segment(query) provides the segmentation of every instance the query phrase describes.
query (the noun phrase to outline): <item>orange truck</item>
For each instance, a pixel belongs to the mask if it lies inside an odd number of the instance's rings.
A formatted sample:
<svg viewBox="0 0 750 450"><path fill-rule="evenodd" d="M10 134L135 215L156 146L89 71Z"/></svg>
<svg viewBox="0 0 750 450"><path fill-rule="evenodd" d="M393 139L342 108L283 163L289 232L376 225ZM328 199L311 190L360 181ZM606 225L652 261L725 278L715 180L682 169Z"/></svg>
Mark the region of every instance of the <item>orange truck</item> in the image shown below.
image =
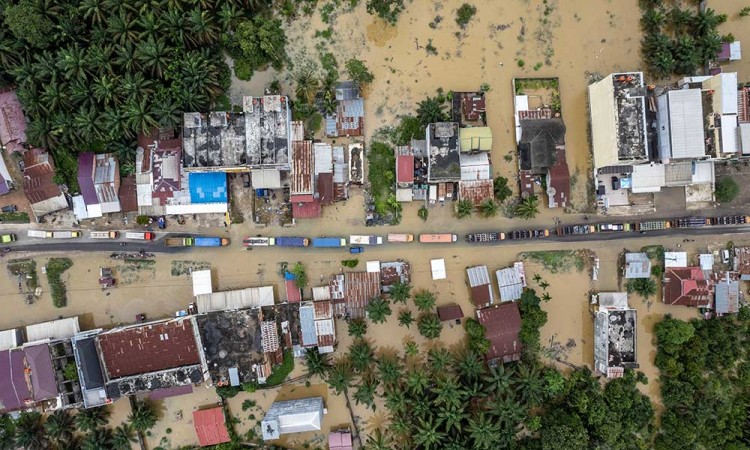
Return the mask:
<svg viewBox="0 0 750 450"><path fill-rule="evenodd" d="M452 243L457 241L457 235L449 233L443 233L439 234L419 234L419 242L424 243Z"/></svg>

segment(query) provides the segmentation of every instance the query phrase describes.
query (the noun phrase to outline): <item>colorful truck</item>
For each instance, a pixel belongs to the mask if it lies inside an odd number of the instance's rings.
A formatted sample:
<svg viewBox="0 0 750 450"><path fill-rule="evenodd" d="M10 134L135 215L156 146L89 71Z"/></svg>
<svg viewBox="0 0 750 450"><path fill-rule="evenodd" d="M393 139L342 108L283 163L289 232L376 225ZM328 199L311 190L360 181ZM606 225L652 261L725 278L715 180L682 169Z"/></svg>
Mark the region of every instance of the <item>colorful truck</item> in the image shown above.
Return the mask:
<svg viewBox="0 0 750 450"><path fill-rule="evenodd" d="M373 235L369 236L365 235L350 235L350 239L349 241L351 245L379 245L383 243L383 240L381 236L377 236Z"/></svg>
<svg viewBox="0 0 750 450"><path fill-rule="evenodd" d="M497 242L495 241L505 240L505 234L501 232L487 232L483 233L478 233L468 234L466 237L467 242L472 243Z"/></svg>
<svg viewBox="0 0 750 450"><path fill-rule="evenodd" d="M27 234L28 237L41 238L66 239L74 238L78 238L82 235L80 231L56 231L34 230L28 230Z"/></svg>
<svg viewBox="0 0 750 450"><path fill-rule="evenodd" d="M16 235L11 233L7 234L0 235L0 243L6 244L9 243L16 241Z"/></svg>
<svg viewBox="0 0 750 450"><path fill-rule="evenodd" d="M404 243L413 242L414 238L415 237L411 234L388 234L387 237L387 241L390 243Z"/></svg>
<svg viewBox="0 0 750 450"><path fill-rule="evenodd" d="M89 235L90 239L116 239L119 237L119 233L116 231L91 231Z"/></svg>
<svg viewBox="0 0 750 450"><path fill-rule="evenodd" d="M154 239L155 238L155 234L151 232L126 232L125 234L125 238L127 239L140 240L147 240L149 241Z"/></svg>
<svg viewBox="0 0 750 450"><path fill-rule="evenodd" d="M273 246L275 243L275 239L270 237L248 237L243 240L243 246L249 247L256 246Z"/></svg>
<svg viewBox="0 0 750 450"><path fill-rule="evenodd" d="M419 234L419 242L424 243L451 243L457 241L457 235L449 233L442 233L438 234Z"/></svg>
<svg viewBox="0 0 750 450"><path fill-rule="evenodd" d="M189 237L171 237L164 240L166 247L188 247L193 245L193 238Z"/></svg>
<svg viewBox="0 0 750 450"><path fill-rule="evenodd" d="M230 241L228 238L212 237L197 237L193 239L193 245L196 247L212 247L225 246L229 245Z"/></svg>
<svg viewBox="0 0 750 450"><path fill-rule="evenodd" d="M338 237L320 237L312 239L312 246L315 247L321 248L342 247L346 246L346 239Z"/></svg>
<svg viewBox="0 0 750 450"><path fill-rule="evenodd" d="M297 237L275 237L272 245L283 247L307 247L310 243L309 238Z"/></svg>

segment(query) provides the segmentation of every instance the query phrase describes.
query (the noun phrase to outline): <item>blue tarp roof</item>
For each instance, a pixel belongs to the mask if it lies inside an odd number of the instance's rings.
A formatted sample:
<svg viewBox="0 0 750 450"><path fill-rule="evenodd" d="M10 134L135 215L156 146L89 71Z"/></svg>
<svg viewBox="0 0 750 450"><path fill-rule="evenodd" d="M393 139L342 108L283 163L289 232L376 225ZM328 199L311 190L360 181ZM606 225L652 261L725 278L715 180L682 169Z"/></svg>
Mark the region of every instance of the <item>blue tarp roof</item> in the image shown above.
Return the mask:
<svg viewBox="0 0 750 450"><path fill-rule="evenodd" d="M288 271L285 271L284 275L284 279L287 280L295 280L296 278L296 276L292 273Z"/></svg>
<svg viewBox="0 0 750 450"><path fill-rule="evenodd" d="M189 173L189 186L191 201L193 203L227 203L227 181L226 174L222 172L213 172L211 173Z"/></svg>

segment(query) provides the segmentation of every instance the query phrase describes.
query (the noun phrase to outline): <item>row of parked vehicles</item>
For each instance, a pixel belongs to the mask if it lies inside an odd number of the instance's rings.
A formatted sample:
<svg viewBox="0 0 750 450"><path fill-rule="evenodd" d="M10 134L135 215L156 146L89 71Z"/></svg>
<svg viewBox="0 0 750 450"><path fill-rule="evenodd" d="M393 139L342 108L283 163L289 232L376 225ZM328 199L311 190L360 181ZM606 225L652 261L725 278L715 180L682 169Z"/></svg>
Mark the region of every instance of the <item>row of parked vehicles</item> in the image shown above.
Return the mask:
<svg viewBox="0 0 750 450"><path fill-rule="evenodd" d="M384 237L375 235L350 235L348 239L343 237L317 237L313 238L299 237L264 237L260 236L252 237L248 237L243 240L243 245L247 247L266 247L270 246L287 247L339 248L350 245L350 253L361 253L365 250L363 246L380 245L385 242L392 243L408 243L414 241L414 235L408 234L392 233ZM418 235L419 242L426 243L451 243L457 241L457 235L449 233L438 233L436 234L422 234Z"/></svg>

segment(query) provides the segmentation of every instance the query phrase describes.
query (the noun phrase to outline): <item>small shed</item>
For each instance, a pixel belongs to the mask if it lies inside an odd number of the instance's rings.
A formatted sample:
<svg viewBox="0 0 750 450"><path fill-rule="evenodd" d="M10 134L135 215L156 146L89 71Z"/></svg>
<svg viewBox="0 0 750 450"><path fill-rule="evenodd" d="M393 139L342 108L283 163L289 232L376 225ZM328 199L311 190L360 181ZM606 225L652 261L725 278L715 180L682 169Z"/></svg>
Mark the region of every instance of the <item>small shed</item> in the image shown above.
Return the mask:
<svg viewBox="0 0 750 450"><path fill-rule="evenodd" d="M221 407L217 407L209 409L193 411L193 420L195 429L201 446L211 446L223 443L230 442L230 437L226 426L224 414Z"/></svg>
<svg viewBox="0 0 750 450"><path fill-rule="evenodd" d="M664 255L665 264L665 268L679 268L688 267L687 256L687 252L665 252Z"/></svg>
<svg viewBox="0 0 750 450"><path fill-rule="evenodd" d="M445 264L445 259L433 259L430 263L431 265L432 279L436 280L447 279L447 274Z"/></svg>
<svg viewBox="0 0 750 450"><path fill-rule="evenodd" d="M460 306L456 304L441 306L437 308L437 312L438 316L441 321L461 320L464 316L463 312Z"/></svg>
<svg viewBox="0 0 750 450"><path fill-rule="evenodd" d="M212 287L211 270L207 269L208 270L203 270L193 271L191 276L193 285L193 295L196 296L203 294L209 294L213 293Z"/></svg>

